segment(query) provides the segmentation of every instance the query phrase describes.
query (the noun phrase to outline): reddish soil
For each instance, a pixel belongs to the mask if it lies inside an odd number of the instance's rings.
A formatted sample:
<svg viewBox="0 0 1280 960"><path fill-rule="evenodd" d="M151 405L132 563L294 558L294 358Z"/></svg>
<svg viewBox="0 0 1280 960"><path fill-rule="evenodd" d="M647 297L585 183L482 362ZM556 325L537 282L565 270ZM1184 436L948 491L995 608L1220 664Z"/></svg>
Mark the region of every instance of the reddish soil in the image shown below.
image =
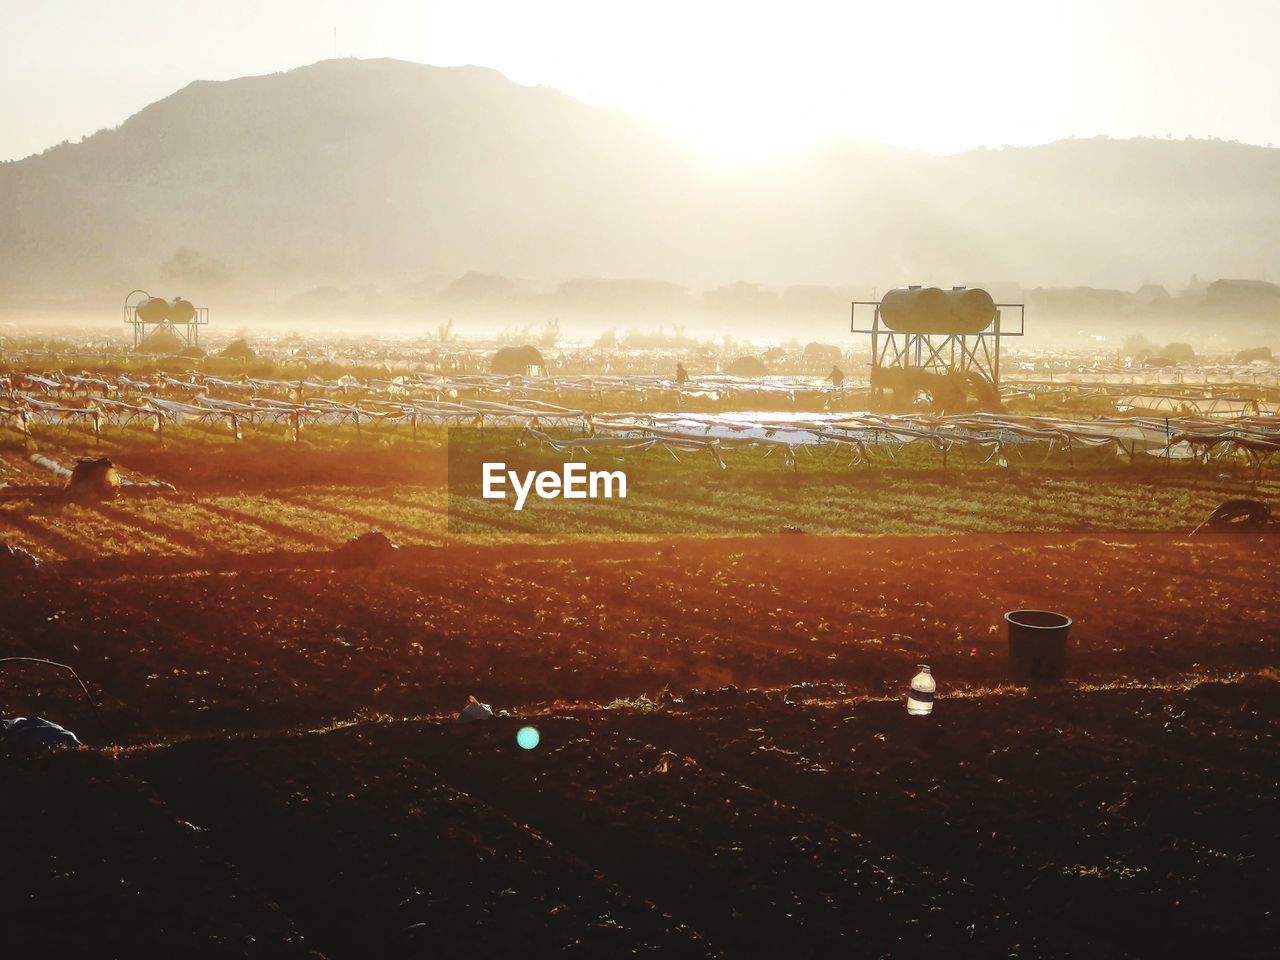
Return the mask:
<svg viewBox="0 0 1280 960"><path fill-rule="evenodd" d="M9 914L0 925L0 956L102 957L721 956L1033 957L1272 956L1278 929L1272 897L1276 884L1277 570L1274 536L807 537L404 549L377 569L338 569L326 552L87 559L48 564L41 577L3 583L0 654L50 657L77 667L100 706L91 710L70 678L29 665L0 670L0 713L50 716L76 730L93 749L51 757L0 756ZM1002 613L1027 605L1072 615L1071 688L1033 695L1008 687ZM296 483L307 462L278 470L237 454L190 467L185 482L208 489ZM941 688L933 718L907 718L901 699L918 661L930 662ZM511 714L486 724L460 726L449 719L472 693ZM179 482L172 458L126 462L128 468ZM542 746L522 753L513 734L526 721L541 728Z"/></svg>
<svg viewBox="0 0 1280 960"><path fill-rule="evenodd" d="M511 708L555 701L593 702L732 685L747 688L818 682L835 685L838 694L900 694L918 662L929 662L945 688L997 686L1007 682L1003 612L1026 606L1062 610L1073 617L1073 677L1097 683L1227 675L1275 666L1277 570L1274 537L1149 537L777 538L632 544L459 546L401 551L392 562L375 569L335 569L326 554L65 563L41 579L10 586L0 640L9 655L44 656L74 664L104 704L101 716L88 715L77 690L62 677L11 667L0 680L15 708L67 717L104 742L319 725L360 715L418 716L456 710L470 693Z"/></svg>

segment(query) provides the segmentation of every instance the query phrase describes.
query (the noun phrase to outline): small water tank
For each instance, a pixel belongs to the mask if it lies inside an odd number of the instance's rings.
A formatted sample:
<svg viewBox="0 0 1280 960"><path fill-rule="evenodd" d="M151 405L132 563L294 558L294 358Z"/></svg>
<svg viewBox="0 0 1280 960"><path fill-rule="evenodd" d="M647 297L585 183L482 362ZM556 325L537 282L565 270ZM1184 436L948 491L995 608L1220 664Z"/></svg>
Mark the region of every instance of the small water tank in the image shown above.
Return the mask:
<svg viewBox="0 0 1280 960"><path fill-rule="evenodd" d="M934 287L911 286L891 290L882 297L879 309L881 321L889 330L900 333L917 334L965 335L980 333L987 328L995 317L996 310L993 298L984 289L957 287L946 290Z"/></svg>
<svg viewBox="0 0 1280 960"><path fill-rule="evenodd" d="M177 297L168 304L168 318L171 322L182 324L191 322L195 318L196 310L192 303L180 297Z"/></svg>
<svg viewBox="0 0 1280 960"><path fill-rule="evenodd" d="M169 315L170 304L162 298L156 297L151 297L138 303L136 307L136 315L138 320L150 323L158 323L164 321Z"/></svg>

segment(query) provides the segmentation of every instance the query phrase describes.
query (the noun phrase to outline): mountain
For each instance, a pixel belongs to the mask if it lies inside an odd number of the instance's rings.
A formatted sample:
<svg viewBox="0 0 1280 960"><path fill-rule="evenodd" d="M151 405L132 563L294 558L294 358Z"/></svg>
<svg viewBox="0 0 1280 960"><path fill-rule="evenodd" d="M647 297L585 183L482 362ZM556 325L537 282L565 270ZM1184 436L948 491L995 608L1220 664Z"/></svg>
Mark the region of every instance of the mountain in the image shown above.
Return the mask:
<svg viewBox="0 0 1280 960"><path fill-rule="evenodd" d="M779 163L728 172L711 169L633 117L584 104L548 88L521 86L484 67L439 68L391 60L332 60L280 74L190 85L118 126L0 168L0 301L119 299L135 285L198 298L283 298L315 288L439 291L468 272L510 276L551 287L576 277L647 278L703 289L744 279L772 285L857 283L872 286L1000 279L1020 284L1134 287L1148 281L1178 285L1194 274L1280 279L1280 150L1215 141L1079 140L936 157L870 144L840 143Z"/></svg>

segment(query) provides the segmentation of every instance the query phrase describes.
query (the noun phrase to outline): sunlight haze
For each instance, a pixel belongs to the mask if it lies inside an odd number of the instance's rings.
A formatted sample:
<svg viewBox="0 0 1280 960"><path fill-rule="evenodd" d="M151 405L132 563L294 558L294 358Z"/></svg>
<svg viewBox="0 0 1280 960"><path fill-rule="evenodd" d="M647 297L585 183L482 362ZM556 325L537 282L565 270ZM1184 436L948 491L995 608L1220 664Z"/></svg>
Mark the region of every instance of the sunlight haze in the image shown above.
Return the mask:
<svg viewBox="0 0 1280 960"><path fill-rule="evenodd" d="M390 57L439 65L475 64L494 68L520 84L551 86L585 102L632 112L715 162L739 162L794 153L835 138L877 141L938 153L1005 144L1034 144L1074 136L1211 136L1260 144L1280 141L1280 112L1274 102L1280 74L1273 48L1280 8L1264 1L1015 3L1011 2L791 3L784 8L741 2L437 2L331 0L200 4L135 0L109 5L53 0L10 7L0 45L0 158L16 159L111 126L191 82L281 71L334 56L347 57Z"/></svg>

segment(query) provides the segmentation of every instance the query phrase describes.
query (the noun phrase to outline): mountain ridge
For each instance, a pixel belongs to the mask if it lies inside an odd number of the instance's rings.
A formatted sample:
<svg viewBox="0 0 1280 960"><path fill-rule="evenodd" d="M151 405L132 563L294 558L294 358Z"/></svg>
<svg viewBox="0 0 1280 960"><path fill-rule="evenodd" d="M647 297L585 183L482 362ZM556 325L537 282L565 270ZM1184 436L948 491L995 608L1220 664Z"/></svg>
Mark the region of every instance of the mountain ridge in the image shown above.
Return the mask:
<svg viewBox="0 0 1280 960"><path fill-rule="evenodd" d="M268 290L300 291L316 286L441 289L469 271L500 273L552 285L577 277L643 277L703 288L743 279L769 284L947 282L999 276L1029 286L1054 284L1134 288L1144 282L1180 283L1192 275L1274 278L1280 249L1280 150L1214 140L1080 139L935 156L886 145L839 141L750 170L717 171L645 124L623 113L589 105L548 87L519 85L487 66L441 67L379 59L323 61L286 72L222 81L194 81L109 129L0 166L0 214L12 227L0 234L0 301L64 295L89 297L150 282L175 261L215 262L222 296L260 297Z"/></svg>

